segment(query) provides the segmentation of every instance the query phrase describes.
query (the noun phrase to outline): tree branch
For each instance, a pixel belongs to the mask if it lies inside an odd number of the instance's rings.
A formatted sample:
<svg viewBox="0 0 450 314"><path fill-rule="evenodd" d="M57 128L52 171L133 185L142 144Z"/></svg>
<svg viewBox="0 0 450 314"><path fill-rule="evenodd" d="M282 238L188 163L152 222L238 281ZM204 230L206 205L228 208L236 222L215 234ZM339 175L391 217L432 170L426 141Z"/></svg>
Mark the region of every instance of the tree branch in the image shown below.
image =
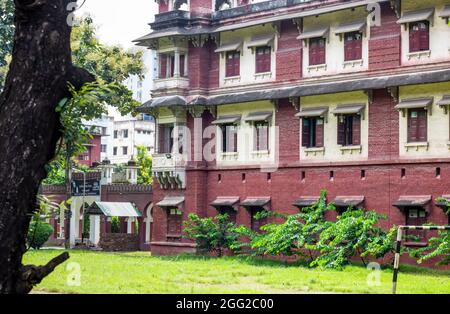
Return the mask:
<svg viewBox="0 0 450 314"><path fill-rule="evenodd" d="M56 267L61 264L68 260L70 256L68 252L65 252L50 260L47 264L43 266L27 265L22 266L21 273L21 280L16 284L21 287L16 291L22 291L23 293L27 293L32 290L33 286L39 284L42 280L44 278L52 272L53 272Z"/></svg>

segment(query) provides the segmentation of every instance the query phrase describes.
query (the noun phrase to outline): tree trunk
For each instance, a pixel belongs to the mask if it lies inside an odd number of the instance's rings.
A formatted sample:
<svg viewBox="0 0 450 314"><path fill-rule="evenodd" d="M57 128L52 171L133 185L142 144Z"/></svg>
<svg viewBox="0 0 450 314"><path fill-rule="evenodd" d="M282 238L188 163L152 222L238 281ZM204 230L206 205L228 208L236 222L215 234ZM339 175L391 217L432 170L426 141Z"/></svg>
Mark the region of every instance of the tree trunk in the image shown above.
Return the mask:
<svg viewBox="0 0 450 314"><path fill-rule="evenodd" d="M67 6L70 0L15 0L15 33L12 59L4 90L0 97L0 245L0 293L27 293L57 266L69 257L67 253L63 253L44 266L39 267L22 265L22 257L26 249L26 237L32 213L35 207L37 192L42 180L46 177L45 165L54 157L57 140L61 137L59 116L54 109L60 100L70 96L66 82L70 82L78 89L83 83L94 79L86 71L75 68L72 64L70 45L70 27L67 22Z"/></svg>

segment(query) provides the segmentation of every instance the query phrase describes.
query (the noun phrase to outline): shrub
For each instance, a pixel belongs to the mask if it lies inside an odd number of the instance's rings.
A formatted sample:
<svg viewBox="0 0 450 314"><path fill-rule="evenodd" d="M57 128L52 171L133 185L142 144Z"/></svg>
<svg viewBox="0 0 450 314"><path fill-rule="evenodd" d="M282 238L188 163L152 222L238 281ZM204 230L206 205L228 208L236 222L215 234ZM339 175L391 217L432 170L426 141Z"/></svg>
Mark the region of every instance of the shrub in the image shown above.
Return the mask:
<svg viewBox="0 0 450 314"><path fill-rule="evenodd" d="M427 247L413 250L410 253L411 256L418 259L419 264L426 260L440 256L441 258L437 263L437 265L446 265L450 264L450 231L439 231L439 237L433 237L429 239Z"/></svg>
<svg viewBox="0 0 450 314"><path fill-rule="evenodd" d="M118 217L112 217L111 220L111 233L120 233L120 221Z"/></svg>
<svg viewBox="0 0 450 314"><path fill-rule="evenodd" d="M213 218L201 218L194 214L189 214L188 220L184 222L185 229L184 227L185 238L190 239L196 242L198 251L203 254L215 252L220 258L223 254L224 250L232 247L234 243L237 239L238 235L235 231L236 225L229 220L229 216L227 214L219 215Z"/></svg>
<svg viewBox="0 0 450 314"><path fill-rule="evenodd" d="M373 211L365 211L362 209L357 209L348 208L342 215L338 216L336 222L330 223L327 226L321 233L318 241L314 248L319 251L320 255L311 263L311 266L318 266L326 268L332 268L341 269L344 265L348 264L350 259L354 256L359 256L365 266L366 265L365 256L370 255L374 255L380 258L393 249L393 237L396 234L391 229L388 236L382 229L376 226L380 219L385 219L385 217L380 215Z"/></svg>
<svg viewBox="0 0 450 314"><path fill-rule="evenodd" d="M50 224L37 220L31 222L30 225L27 237L27 239L29 247L36 249L40 249L49 238L54 231L53 227Z"/></svg>

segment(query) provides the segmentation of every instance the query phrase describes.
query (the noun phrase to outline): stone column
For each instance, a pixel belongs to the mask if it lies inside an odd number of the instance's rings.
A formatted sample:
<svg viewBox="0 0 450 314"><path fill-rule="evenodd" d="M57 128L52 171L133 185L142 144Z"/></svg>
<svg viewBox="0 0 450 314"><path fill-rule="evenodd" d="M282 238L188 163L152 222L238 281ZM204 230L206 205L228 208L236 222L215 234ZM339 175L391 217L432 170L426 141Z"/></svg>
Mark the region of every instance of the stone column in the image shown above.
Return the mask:
<svg viewBox="0 0 450 314"><path fill-rule="evenodd" d="M180 54L179 50L175 50L174 55L174 77L180 77Z"/></svg>

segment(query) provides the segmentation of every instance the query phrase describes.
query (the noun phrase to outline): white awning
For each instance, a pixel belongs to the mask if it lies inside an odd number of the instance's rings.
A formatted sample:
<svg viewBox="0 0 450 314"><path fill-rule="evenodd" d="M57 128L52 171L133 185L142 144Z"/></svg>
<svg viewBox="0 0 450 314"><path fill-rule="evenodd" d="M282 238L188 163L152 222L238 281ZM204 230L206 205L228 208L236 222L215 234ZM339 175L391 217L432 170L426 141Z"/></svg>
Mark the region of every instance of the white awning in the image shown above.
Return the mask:
<svg viewBox="0 0 450 314"><path fill-rule="evenodd" d="M301 118L310 117L323 117L327 115L328 111L328 107L318 107L316 108L307 108L303 109L298 113L294 116Z"/></svg>
<svg viewBox="0 0 450 314"><path fill-rule="evenodd" d="M216 53L232 51L240 51L242 46L242 41L237 42L224 44L223 44L216 49L215 51Z"/></svg>
<svg viewBox="0 0 450 314"><path fill-rule="evenodd" d="M248 43L247 47L249 48L267 46L271 46L273 45L274 35L272 34L273 35L269 35L257 37L252 38L250 42Z"/></svg>
<svg viewBox="0 0 450 314"><path fill-rule="evenodd" d="M444 18L450 18L450 5L446 5L448 6L445 6L443 10L439 15L439 17Z"/></svg>
<svg viewBox="0 0 450 314"><path fill-rule="evenodd" d="M297 37L297 39L302 40L321 37L327 37L328 33L329 33L330 27L328 26L325 27L308 29L304 31L301 35Z"/></svg>
<svg viewBox="0 0 450 314"><path fill-rule="evenodd" d="M414 11L410 11L403 13L401 18L397 21L397 24L403 24L421 21L428 20L430 20L434 13L434 8L431 8L422 10Z"/></svg>
<svg viewBox="0 0 450 314"><path fill-rule="evenodd" d="M366 105L364 104L354 104L352 105L344 105L336 107L332 112L335 115L354 114L361 114L364 109L365 109Z"/></svg>
<svg viewBox="0 0 450 314"><path fill-rule="evenodd" d="M356 21L358 22L347 23L339 25L334 31L335 34L340 34L354 32L358 31L363 32L366 26L366 21Z"/></svg>
<svg viewBox="0 0 450 314"><path fill-rule="evenodd" d="M237 123L241 120L241 116L239 115L234 115L232 116L224 116L220 117L216 120L211 123L215 125L228 124L232 124Z"/></svg>
<svg viewBox="0 0 450 314"><path fill-rule="evenodd" d="M433 103L434 99L433 97L426 97L428 98L410 99L405 99L400 101L398 105L395 106L396 109L409 109L422 108L426 108L428 107Z"/></svg>
<svg viewBox="0 0 450 314"><path fill-rule="evenodd" d="M86 214L91 215L103 215L109 217L141 217L141 213L137 210L133 204L128 202L94 202L87 210Z"/></svg>
<svg viewBox="0 0 450 314"><path fill-rule="evenodd" d="M263 121L268 121L272 116L272 112L255 112L248 114L244 121L250 122Z"/></svg>
<svg viewBox="0 0 450 314"><path fill-rule="evenodd" d="M450 106L450 95L444 95L443 98L436 103L439 106Z"/></svg>
<svg viewBox="0 0 450 314"><path fill-rule="evenodd" d="M160 207L180 207L184 202L185 198L182 196L166 196L163 200L157 203L156 205Z"/></svg>

